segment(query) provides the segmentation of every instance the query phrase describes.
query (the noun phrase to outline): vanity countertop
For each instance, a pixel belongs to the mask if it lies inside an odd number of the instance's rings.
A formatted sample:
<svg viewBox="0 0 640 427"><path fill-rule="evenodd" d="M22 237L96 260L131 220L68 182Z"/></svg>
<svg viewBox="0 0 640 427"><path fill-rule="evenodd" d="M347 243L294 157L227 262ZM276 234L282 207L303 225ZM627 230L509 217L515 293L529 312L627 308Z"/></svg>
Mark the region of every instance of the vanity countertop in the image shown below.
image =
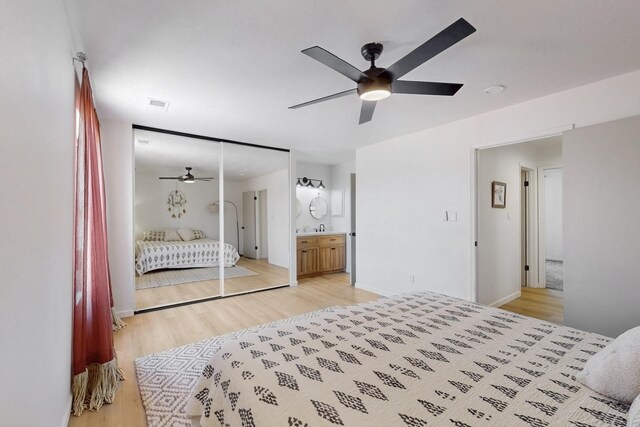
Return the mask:
<svg viewBox="0 0 640 427"><path fill-rule="evenodd" d="M325 231L323 232L302 232L296 233L296 236L301 237L305 237L321 235L343 235L347 234L345 232Z"/></svg>

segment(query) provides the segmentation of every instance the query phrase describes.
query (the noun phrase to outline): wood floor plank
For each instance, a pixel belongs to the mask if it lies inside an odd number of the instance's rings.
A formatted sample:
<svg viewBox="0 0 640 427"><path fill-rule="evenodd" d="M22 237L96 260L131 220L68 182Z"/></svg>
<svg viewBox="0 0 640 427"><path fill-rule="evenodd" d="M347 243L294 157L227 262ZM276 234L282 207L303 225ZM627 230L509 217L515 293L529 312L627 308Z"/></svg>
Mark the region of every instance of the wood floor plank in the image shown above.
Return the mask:
<svg viewBox="0 0 640 427"><path fill-rule="evenodd" d="M559 324L563 324L564 318L564 311L563 292L544 288L522 288L522 293L520 297L498 308L524 315Z"/></svg>

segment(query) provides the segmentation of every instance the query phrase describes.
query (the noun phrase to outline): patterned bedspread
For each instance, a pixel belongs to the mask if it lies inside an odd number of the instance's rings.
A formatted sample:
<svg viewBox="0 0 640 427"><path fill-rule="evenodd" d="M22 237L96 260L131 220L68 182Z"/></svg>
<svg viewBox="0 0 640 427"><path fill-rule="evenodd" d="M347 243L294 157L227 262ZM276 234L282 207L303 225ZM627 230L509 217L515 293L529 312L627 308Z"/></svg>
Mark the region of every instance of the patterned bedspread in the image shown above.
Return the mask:
<svg viewBox="0 0 640 427"><path fill-rule="evenodd" d="M458 426L601 426L606 425L625 426L628 406L601 396L575 381L574 376L589 358L609 342L609 338L432 293L415 293L339 309L319 317L247 335L222 347L206 366L190 398L187 414L203 426Z"/></svg>
<svg viewBox="0 0 640 427"><path fill-rule="evenodd" d="M145 241L141 240L136 242L135 261L136 272L140 275L153 270L171 268L216 267L220 266L220 246L218 241L207 239L198 239L190 241ZM235 247L225 242L224 247L224 267L231 267L235 265L240 257Z"/></svg>

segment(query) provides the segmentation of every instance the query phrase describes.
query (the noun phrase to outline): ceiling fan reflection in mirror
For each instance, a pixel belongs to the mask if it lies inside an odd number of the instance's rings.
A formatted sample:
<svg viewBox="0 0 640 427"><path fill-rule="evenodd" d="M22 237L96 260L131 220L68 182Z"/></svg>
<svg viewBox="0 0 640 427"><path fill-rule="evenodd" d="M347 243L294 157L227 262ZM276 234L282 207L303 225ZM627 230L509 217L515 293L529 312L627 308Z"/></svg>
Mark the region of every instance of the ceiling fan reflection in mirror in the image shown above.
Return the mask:
<svg viewBox="0 0 640 427"><path fill-rule="evenodd" d="M387 68L377 68L375 62L382 53L383 47L381 43L369 43L362 46L361 53L365 60L370 61L371 65L368 70L362 71L319 46L315 46L301 51L306 55L333 69L356 83L358 87L289 107L289 109L295 109L341 97L353 94L357 94L362 101L359 124L371 121L377 101L387 98L392 94L431 95L452 96L464 85L459 83L448 83L398 80L402 77L435 56L459 42L477 30L465 19L461 18L448 27Z"/></svg>
<svg viewBox="0 0 640 427"><path fill-rule="evenodd" d="M203 177L197 178L191 173L192 167L186 167L187 174L176 177L159 177L160 180L177 180L184 183L193 183L196 181L203 181L207 182L212 180L216 178L210 177Z"/></svg>

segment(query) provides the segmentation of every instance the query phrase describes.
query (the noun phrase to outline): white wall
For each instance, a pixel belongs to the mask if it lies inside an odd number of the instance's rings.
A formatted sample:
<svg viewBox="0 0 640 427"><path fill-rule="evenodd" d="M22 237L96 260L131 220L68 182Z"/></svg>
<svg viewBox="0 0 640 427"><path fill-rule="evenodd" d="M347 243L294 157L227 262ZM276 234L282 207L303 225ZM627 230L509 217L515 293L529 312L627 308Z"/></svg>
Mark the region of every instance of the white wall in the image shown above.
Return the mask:
<svg viewBox="0 0 640 427"><path fill-rule="evenodd" d="M134 273L133 222L134 161L133 152L133 134L131 124L127 123L110 121L102 121L101 126L101 132L107 206L107 216L110 269L115 310L123 317L132 316L135 306Z"/></svg>
<svg viewBox="0 0 640 427"><path fill-rule="evenodd" d="M0 248L0 332L2 351L0 401L1 424L8 426L66 426L70 411L72 304L72 283L74 124L74 68L71 60L74 51L62 3L58 1L25 1L0 3L0 50L4 59L0 71L0 181L3 202L0 211L0 227L3 243Z"/></svg>
<svg viewBox="0 0 640 427"><path fill-rule="evenodd" d="M207 182L203 181L190 184L181 183L171 180L159 180L157 171L137 167L135 174L135 240L141 239L144 231L171 228L175 229L183 227L202 230L209 238L218 239L219 235L219 215L210 213L208 205L218 200L219 186L218 179ZM168 211L167 198L170 192L176 190L176 182L178 190L184 192L187 202L184 207L186 212L181 218L173 218L172 214ZM233 227L225 229L225 240L236 245L235 213L227 221L234 220Z"/></svg>
<svg viewBox="0 0 640 427"><path fill-rule="evenodd" d="M539 166L560 164L562 160L562 144L560 138L552 138L548 140L536 141L493 148L479 151L479 159L477 173L478 201L478 302L488 305L500 305L520 295L521 287L521 166L531 170L530 175L535 175ZM529 232L530 241L529 246L529 285L538 285L537 246L537 236L536 217L531 217ZM506 208L491 208L491 186L492 180L507 183ZM529 201L533 212L537 212L535 176L532 176Z"/></svg>
<svg viewBox="0 0 640 427"><path fill-rule="evenodd" d="M331 167L331 192L336 191L344 191L344 216L331 216L333 231L347 234L346 245L346 271L351 272L351 239L348 235L351 231L351 174L356 172L356 165L354 160L340 164Z"/></svg>
<svg viewBox="0 0 640 427"><path fill-rule="evenodd" d="M584 128L568 132L564 136L564 283L565 323L569 326L596 332L609 336L616 336L628 329L640 325L640 281L638 273L638 243L640 239L640 190L640 116ZM625 96L638 96L626 92Z"/></svg>
<svg viewBox="0 0 640 427"><path fill-rule="evenodd" d="M297 227L302 233L305 228L317 229L320 224L324 224L327 230L332 230L331 205L332 173L331 166L327 165L303 162L297 162L297 177L305 177L323 180L323 184L327 189L323 189L300 187L296 187L296 197L301 203L302 208L301 213L297 218ZM312 199L319 196L326 200L328 208L327 215L321 219L316 219L310 215L309 205ZM312 182L316 186L320 183Z"/></svg>
<svg viewBox="0 0 640 427"><path fill-rule="evenodd" d="M389 293L416 290L430 290L469 299L474 297L471 285L471 254L473 241L471 215L472 186L471 171L473 146L485 146L549 135L573 123L579 127L640 114L640 71L623 75L416 133L358 149L356 157L358 177L357 205L358 249L358 286L382 293ZM442 222L443 213L447 208L458 212L458 222ZM415 283L411 283L411 275L415 275ZM569 221L565 209L565 222Z"/></svg>
<svg viewBox="0 0 640 427"><path fill-rule="evenodd" d="M546 241L545 245L546 259L557 261L563 261L563 217L562 213L563 185L563 174L562 169L551 169L544 172L544 209L545 237Z"/></svg>

